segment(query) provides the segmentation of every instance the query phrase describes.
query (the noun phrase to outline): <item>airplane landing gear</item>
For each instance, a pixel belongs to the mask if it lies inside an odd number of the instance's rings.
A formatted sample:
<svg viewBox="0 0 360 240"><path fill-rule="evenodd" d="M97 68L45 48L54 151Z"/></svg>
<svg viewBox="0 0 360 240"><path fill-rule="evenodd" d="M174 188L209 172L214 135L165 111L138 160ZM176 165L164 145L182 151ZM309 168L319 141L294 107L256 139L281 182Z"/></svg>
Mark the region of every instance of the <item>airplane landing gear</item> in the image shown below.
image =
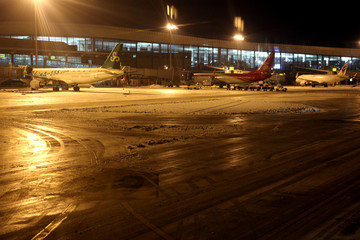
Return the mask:
<svg viewBox="0 0 360 240"><path fill-rule="evenodd" d="M73 90L78 92L80 89L78 86L74 86L73 89Z"/></svg>
<svg viewBox="0 0 360 240"><path fill-rule="evenodd" d="M69 88L67 85L62 85L62 91L66 91L70 89Z"/></svg>

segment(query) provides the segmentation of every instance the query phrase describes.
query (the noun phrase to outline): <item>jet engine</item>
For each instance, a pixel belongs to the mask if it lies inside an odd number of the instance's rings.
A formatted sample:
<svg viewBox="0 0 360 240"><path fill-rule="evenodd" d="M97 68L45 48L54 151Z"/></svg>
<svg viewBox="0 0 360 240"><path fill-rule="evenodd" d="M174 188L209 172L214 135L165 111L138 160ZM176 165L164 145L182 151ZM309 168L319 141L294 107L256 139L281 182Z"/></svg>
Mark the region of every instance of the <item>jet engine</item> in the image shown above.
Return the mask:
<svg viewBox="0 0 360 240"><path fill-rule="evenodd" d="M306 86L306 84L307 86L306 81L300 81L299 85L302 86Z"/></svg>
<svg viewBox="0 0 360 240"><path fill-rule="evenodd" d="M209 80L204 80L202 83L203 86L212 86L213 84L213 83L212 79L207 79Z"/></svg>
<svg viewBox="0 0 360 240"><path fill-rule="evenodd" d="M43 87L43 86L39 80L35 79L34 79L30 81L30 87L32 90L36 90L42 87Z"/></svg>

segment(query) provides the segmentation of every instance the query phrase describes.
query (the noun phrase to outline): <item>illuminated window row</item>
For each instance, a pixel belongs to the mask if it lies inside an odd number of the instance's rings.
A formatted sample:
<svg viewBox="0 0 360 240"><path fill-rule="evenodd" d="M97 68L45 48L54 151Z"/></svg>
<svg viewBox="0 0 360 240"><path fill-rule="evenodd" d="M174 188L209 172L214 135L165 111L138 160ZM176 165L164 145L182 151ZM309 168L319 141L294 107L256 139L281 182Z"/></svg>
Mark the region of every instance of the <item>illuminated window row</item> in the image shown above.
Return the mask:
<svg viewBox="0 0 360 240"><path fill-rule="evenodd" d="M136 42L106 39L74 37L64 37L38 36L39 41L63 42L69 45L77 46L77 51L84 52L108 52L112 50L116 44L123 43L123 51L133 53L132 57L136 59L137 53L161 53L166 54L170 52L174 53L190 53L190 55L183 54L184 58L191 58L191 68L201 68L208 65L217 66L233 66L243 69L256 68L265 60L269 53L262 51L255 51L223 48L204 46L169 44L145 42ZM320 69L332 67L341 67L346 61L350 61L349 69L360 69L360 59L356 58L337 56L330 56L294 53L275 52L275 69L288 70L295 66L298 67L304 67ZM13 64L31 64L31 55L14 54L13 59ZM2 54L0 57L0 64L11 64L11 56ZM31 39L31 36L1 36L5 38L24 39ZM68 57L67 62L81 63L81 59L69 59L73 57ZM44 66L44 58L48 56L39 56L39 66Z"/></svg>
<svg viewBox="0 0 360 240"><path fill-rule="evenodd" d="M81 57L66 56L52 56L38 55L38 66L40 67L44 67L46 59L51 60L46 62L46 66L50 67L51 66L55 67L56 62L67 62L67 66L66 66L62 63L63 64L58 63L59 67L67 67L74 66L78 67L82 64ZM13 56L10 54L1 54L0 52L0 64L4 65L8 65L12 63L16 65L34 65L35 61L35 55L17 54L13 54ZM53 62L55 63L50 63Z"/></svg>

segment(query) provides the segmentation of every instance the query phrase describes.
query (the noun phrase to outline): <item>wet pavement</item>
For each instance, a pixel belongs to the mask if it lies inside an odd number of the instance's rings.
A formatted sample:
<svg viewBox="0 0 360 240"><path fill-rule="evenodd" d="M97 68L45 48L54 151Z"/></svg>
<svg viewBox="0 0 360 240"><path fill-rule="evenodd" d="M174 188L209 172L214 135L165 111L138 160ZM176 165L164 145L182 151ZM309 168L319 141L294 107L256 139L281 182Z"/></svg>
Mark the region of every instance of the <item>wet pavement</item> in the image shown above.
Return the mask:
<svg viewBox="0 0 360 240"><path fill-rule="evenodd" d="M106 89L86 89L79 93L25 92L0 92L1 105L0 158L0 239L356 239L360 237L360 91L352 88L289 88L288 93L243 92L220 90L191 91L160 89L130 89L126 90Z"/></svg>

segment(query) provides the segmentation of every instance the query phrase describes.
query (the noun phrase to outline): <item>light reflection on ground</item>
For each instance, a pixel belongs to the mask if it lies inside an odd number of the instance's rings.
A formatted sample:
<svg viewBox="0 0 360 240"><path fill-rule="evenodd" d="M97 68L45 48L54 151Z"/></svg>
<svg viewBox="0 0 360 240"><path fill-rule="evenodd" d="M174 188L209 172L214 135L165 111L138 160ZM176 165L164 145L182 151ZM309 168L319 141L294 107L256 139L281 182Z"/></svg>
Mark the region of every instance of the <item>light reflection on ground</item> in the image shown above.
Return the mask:
<svg viewBox="0 0 360 240"><path fill-rule="evenodd" d="M34 153L41 154L41 152L46 150L47 149L47 145L45 141L38 136L32 133L28 133L27 136L28 143L28 147L27 151L31 153Z"/></svg>

